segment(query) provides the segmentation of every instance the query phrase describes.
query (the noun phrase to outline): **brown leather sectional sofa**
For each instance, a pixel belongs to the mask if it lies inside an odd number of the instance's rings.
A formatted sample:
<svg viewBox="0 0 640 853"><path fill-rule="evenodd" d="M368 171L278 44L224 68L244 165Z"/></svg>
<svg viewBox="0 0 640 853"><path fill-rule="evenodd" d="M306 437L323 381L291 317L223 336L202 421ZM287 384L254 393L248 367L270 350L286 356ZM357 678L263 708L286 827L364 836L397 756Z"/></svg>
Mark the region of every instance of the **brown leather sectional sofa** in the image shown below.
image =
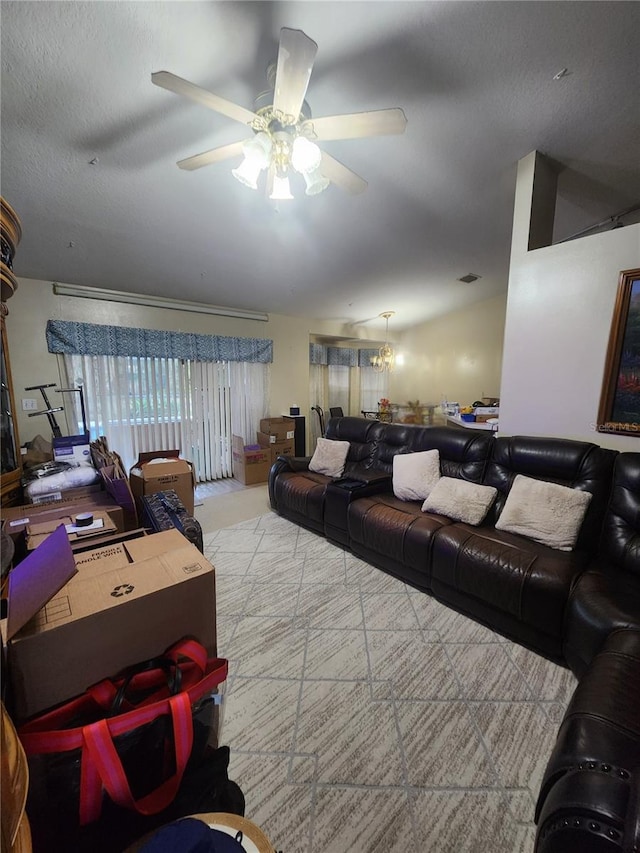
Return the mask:
<svg viewBox="0 0 640 853"><path fill-rule="evenodd" d="M385 423L347 417L329 420L326 438L350 442L344 474L338 481L308 470L310 458L280 457L270 470L269 487L271 506L277 513L320 534L372 564L437 598L442 602L557 663L570 667L580 680L559 730L557 744L551 755L537 805L536 853L600 853L606 851L640 851L640 453L618 453L587 442L541 437L497 437L483 432ZM494 527L517 474L589 492L592 496L573 551L561 551ZM438 449L442 475L495 487L498 496L481 526L473 526L422 511L422 501L402 501L394 496L392 485L393 458L396 454Z"/></svg>

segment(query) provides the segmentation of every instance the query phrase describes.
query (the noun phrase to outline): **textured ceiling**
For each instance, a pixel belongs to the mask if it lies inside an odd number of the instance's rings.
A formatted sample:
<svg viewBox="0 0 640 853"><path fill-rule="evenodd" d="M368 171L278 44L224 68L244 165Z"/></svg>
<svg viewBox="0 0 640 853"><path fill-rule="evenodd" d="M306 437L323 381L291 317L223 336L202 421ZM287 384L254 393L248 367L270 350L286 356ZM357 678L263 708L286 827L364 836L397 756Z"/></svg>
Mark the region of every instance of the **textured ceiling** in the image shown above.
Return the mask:
<svg viewBox="0 0 640 853"><path fill-rule="evenodd" d="M640 4L632 2L20 2L3 0L0 7L2 31L2 193L22 219L24 235L14 264L17 275L267 311L360 323L393 308L397 330L506 290L516 161L537 148L561 167L555 233L559 240L640 201L640 52ZM230 173L234 160L189 173L176 168L176 160L249 136L240 124L150 84L151 72L165 69L251 109L254 97L266 87L266 67L275 56L281 26L303 29L320 46L306 97L315 116L400 106L409 120L405 135L323 143L324 148L368 181L367 192L353 197L332 186L322 195L276 204L237 183ZM469 272L482 277L472 285L456 281Z"/></svg>

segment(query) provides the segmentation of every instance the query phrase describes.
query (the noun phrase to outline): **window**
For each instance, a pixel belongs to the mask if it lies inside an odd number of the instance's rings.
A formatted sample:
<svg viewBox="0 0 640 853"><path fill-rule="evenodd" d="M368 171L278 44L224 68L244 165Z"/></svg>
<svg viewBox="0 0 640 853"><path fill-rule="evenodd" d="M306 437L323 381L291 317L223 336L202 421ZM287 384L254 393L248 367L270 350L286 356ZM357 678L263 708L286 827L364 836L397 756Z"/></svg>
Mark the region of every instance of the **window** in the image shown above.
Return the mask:
<svg viewBox="0 0 640 853"><path fill-rule="evenodd" d="M195 361L177 358L91 355L63 355L67 387L83 387L90 437L106 436L110 448L120 454L127 469L134 464L140 452L164 449L177 449L194 464L194 469L198 482L232 476L231 443L234 432L250 443L258 428L260 418L266 416L269 385L269 365L260 363ZM78 432L82 432L82 422L77 413Z"/></svg>

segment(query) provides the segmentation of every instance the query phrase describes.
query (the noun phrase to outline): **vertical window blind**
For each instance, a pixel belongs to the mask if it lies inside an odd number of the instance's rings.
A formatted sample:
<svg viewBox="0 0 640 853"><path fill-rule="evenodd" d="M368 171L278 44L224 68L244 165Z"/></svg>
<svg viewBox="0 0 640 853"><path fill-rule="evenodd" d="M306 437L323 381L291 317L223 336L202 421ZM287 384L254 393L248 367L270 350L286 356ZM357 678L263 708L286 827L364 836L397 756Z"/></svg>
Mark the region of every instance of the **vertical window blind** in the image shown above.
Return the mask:
<svg viewBox="0 0 640 853"><path fill-rule="evenodd" d="M82 388L91 439L106 435L110 448L119 453L128 469L134 464L140 452L177 449L194 464L196 479L201 482L232 476L232 435L236 434L251 442L268 410L272 341L248 338L231 338L56 321L49 321L46 328L49 351L58 354L62 382L69 388ZM73 430L82 431L79 400L72 399L66 405L75 407Z"/></svg>
<svg viewBox="0 0 640 853"><path fill-rule="evenodd" d="M197 481L206 481L232 476L231 444L232 430L232 392L229 362L190 362L178 359L67 355L64 359L66 377L70 387L82 387L91 438L106 435L110 447L119 453L128 469L134 464L140 452L178 448L182 455L192 461ZM254 371L264 373L268 365L251 365ZM76 414L77 430L81 431L82 423ZM261 409L254 422L263 416Z"/></svg>

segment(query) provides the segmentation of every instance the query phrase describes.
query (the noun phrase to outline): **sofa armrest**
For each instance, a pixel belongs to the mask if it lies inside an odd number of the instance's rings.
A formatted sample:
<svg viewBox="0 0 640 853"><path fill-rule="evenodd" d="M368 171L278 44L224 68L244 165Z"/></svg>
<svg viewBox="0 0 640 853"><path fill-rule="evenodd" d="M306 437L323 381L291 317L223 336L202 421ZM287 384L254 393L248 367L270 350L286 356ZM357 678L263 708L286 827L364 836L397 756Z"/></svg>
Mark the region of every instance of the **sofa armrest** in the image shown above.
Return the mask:
<svg viewBox="0 0 640 853"><path fill-rule="evenodd" d="M353 501L387 491L391 488L391 477L387 475L372 478L370 482L356 479L350 473L346 476L332 482L327 487L325 495L324 522L324 532L326 537L332 541L348 547L349 542L347 516L350 505Z"/></svg>
<svg viewBox="0 0 640 853"><path fill-rule="evenodd" d="M535 853L582 853L587 850L591 853L626 853L635 849L625 843L634 837L624 832L628 828L633 834L632 817L627 813L632 793L629 780L618 777L615 773L600 770L600 764L594 761L595 770L575 768L559 779L547 796L538 819L538 828L535 845Z"/></svg>
<svg viewBox="0 0 640 853"><path fill-rule="evenodd" d="M275 497L275 483L279 475L284 472L300 472L308 470L309 463L312 457L296 457L279 455L271 467L268 476L268 489L270 504L273 510L277 511L277 503Z"/></svg>
<svg viewBox="0 0 640 853"><path fill-rule="evenodd" d="M304 471L308 470L312 456L301 457L285 456L279 455L276 460L276 465L278 462L282 463L279 470L289 470L295 472Z"/></svg>
<svg viewBox="0 0 640 853"><path fill-rule="evenodd" d="M391 487L392 479L391 474L378 469L371 469L357 468L355 469L346 471L343 479L357 481L363 484L372 484L377 483L385 487Z"/></svg>

